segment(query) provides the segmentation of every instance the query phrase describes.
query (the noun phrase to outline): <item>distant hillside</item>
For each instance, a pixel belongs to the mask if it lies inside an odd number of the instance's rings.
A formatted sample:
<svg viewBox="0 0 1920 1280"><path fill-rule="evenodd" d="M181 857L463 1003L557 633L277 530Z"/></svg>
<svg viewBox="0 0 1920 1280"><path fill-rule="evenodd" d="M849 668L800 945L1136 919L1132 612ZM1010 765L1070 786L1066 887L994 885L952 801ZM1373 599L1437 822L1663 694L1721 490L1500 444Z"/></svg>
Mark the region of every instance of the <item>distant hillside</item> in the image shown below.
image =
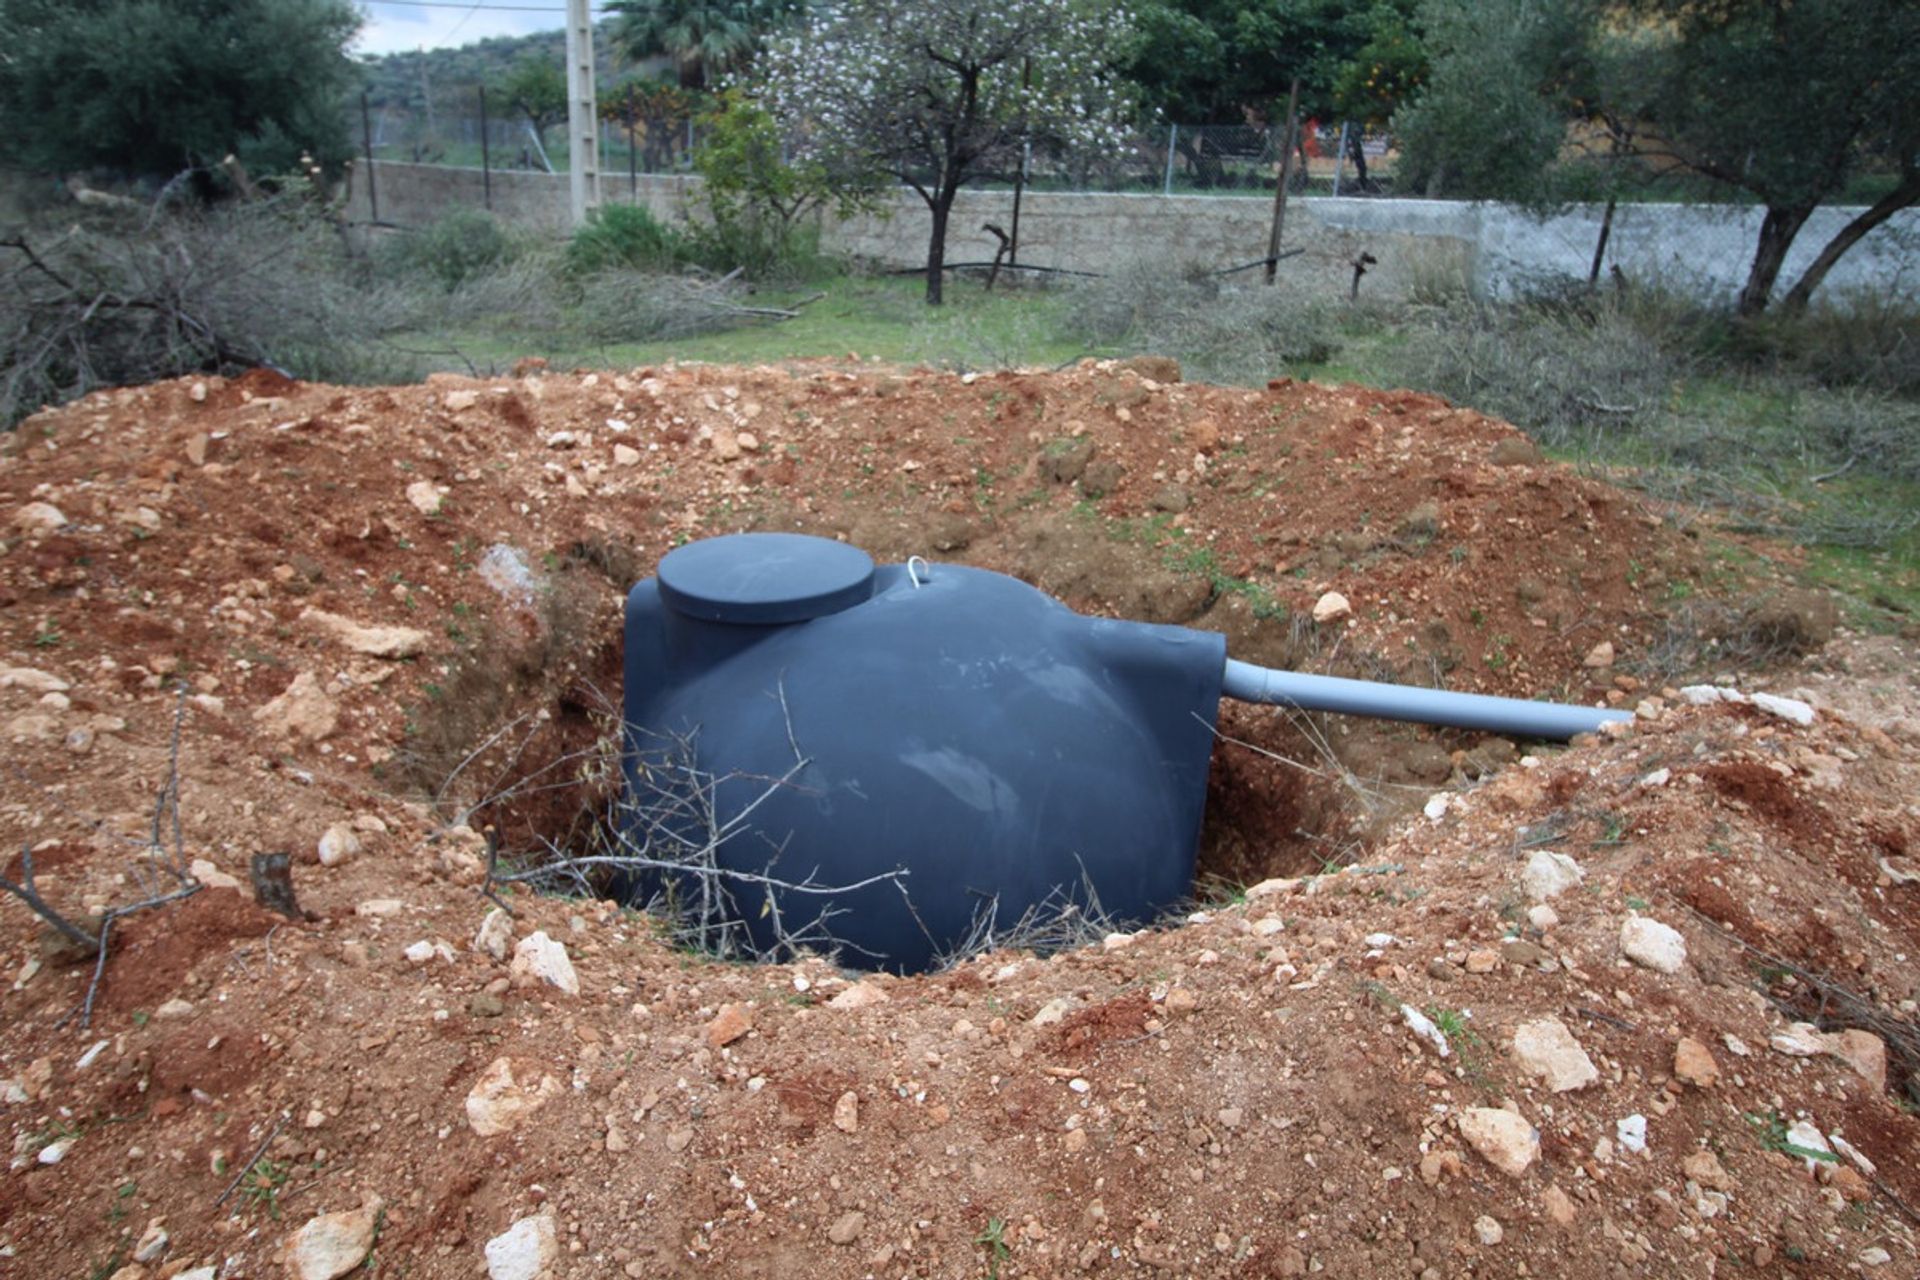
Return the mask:
<svg viewBox="0 0 1920 1280"><path fill-rule="evenodd" d="M366 89L371 105L411 113L431 106L434 110L463 109L480 85L498 83L520 59L531 54L546 57L557 63L564 61L564 31L556 30L520 36L491 37L458 48L403 52L364 59ZM640 70L613 54L604 22L595 26L596 73L603 87Z"/></svg>

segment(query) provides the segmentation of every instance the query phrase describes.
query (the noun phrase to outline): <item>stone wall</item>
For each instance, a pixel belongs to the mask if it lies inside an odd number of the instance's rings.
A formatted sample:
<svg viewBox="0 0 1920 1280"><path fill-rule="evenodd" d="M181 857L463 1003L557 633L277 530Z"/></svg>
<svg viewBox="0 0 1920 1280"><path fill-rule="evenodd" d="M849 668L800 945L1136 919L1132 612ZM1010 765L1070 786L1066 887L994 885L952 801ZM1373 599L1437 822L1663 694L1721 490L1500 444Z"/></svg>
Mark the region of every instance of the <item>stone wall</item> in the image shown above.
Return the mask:
<svg viewBox="0 0 1920 1280"><path fill-rule="evenodd" d="M1546 219L1504 205L1435 200L1304 197L1288 203L1285 245L1305 252L1280 264L1281 280L1316 292L1344 294L1351 284L1352 261L1364 251L1376 259L1361 288L1366 295L1400 297L1467 281L1480 296L1498 297L1586 278L1600 222L1599 206L1578 206ZM1214 271L1252 261L1264 254L1272 210L1269 197L1029 192L1021 206L1021 262L1105 274L1134 261ZM1628 279L1684 288L1705 299L1729 303L1741 285L1757 238L1761 210L1736 206L1637 204L1618 209L1606 263ZM450 209L483 204L483 174L475 169L379 162L375 167L379 221L404 227L422 225ZM1828 278L1824 296L1836 300L1855 290L1910 294L1920 282L1920 210L1908 210L1857 245ZM890 266L909 267L925 262L929 222L920 198L903 188L885 215L826 222L823 247ZM491 177L493 212L510 221L560 235L567 231L569 210L566 176L496 171ZM965 190L953 209L946 257L951 262L991 260L997 244L982 224L1011 225L1011 192ZM608 175L603 186L608 201L637 199L665 219L684 217L698 178L642 175L631 189L625 176ZM1803 230L1782 276L1783 289L1857 208L1819 209ZM356 222L371 219L363 173L355 173L349 209Z"/></svg>

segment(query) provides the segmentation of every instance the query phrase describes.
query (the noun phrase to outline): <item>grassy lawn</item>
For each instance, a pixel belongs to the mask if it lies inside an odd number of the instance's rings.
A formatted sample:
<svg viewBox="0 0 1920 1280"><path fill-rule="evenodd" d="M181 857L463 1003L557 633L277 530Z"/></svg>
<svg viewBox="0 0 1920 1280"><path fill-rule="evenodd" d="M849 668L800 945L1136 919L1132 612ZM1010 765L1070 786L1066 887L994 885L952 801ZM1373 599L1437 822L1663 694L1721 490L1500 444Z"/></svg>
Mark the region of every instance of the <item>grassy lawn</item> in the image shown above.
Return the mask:
<svg viewBox="0 0 1920 1280"><path fill-rule="evenodd" d="M791 320L751 319L740 327L670 340L606 344L554 342L549 337L518 337L487 330L416 336L420 342L452 346L480 366L502 367L529 353L547 357L556 366L627 367L675 360L733 364L765 364L788 359L857 356L864 360L961 370L1058 365L1087 355L1110 354L1066 337L1059 322L1062 301L1056 294L998 286L990 294L975 280L949 281L942 308L925 305L923 277L917 276L841 276L806 285L762 290L743 300L744 305L800 311Z"/></svg>

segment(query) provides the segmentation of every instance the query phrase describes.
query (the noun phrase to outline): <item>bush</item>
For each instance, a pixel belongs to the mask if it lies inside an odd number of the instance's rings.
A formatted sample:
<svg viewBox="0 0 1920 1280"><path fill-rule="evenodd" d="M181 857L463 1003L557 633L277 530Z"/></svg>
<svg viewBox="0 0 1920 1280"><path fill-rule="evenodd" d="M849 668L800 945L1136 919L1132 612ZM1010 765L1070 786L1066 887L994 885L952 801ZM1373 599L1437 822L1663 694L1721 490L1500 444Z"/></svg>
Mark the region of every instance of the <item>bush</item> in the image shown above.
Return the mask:
<svg viewBox="0 0 1920 1280"><path fill-rule="evenodd" d="M1582 296L1504 305L1463 300L1417 318L1385 358L1390 381L1431 392L1516 424L1553 447L1591 443L1595 436L1627 429L1659 413L1676 382L1694 369L1699 320L1696 311L1660 297L1628 298Z"/></svg>
<svg viewBox="0 0 1920 1280"><path fill-rule="evenodd" d="M1109 276L1070 284L1064 311L1066 327L1074 336L1104 347L1166 355L1180 360L1189 377L1232 383L1259 383L1295 365L1325 362L1339 349L1340 309L1290 290L1230 282L1198 271L1137 260L1120 266Z"/></svg>
<svg viewBox="0 0 1920 1280"><path fill-rule="evenodd" d="M493 215L477 209L460 209L447 214L426 227L388 239L378 254L382 263L391 270L426 275L450 291L473 278L507 265L517 256L517 245Z"/></svg>
<svg viewBox="0 0 1920 1280"><path fill-rule="evenodd" d="M81 224L56 235L21 232L0 248L0 427L7 427L42 406L71 400L102 386L128 385L199 372L230 372L264 365L307 379L348 382L401 381L417 373L413 360L383 340L407 325L413 312L402 292L367 278L350 259L335 226L303 197L287 196L171 215Z"/></svg>
<svg viewBox="0 0 1920 1280"><path fill-rule="evenodd" d="M1908 396L1920 395L1920 307L1908 297L1889 292L1858 292L1796 316L1768 311L1743 322L1731 335L1732 353L1754 367L1799 378L1823 387L1859 387Z"/></svg>
<svg viewBox="0 0 1920 1280"><path fill-rule="evenodd" d="M645 206L636 204L608 204L596 210L587 225L576 230L568 247L565 261L569 271L579 276L615 269L660 270L679 265L689 258L684 236L655 217Z"/></svg>

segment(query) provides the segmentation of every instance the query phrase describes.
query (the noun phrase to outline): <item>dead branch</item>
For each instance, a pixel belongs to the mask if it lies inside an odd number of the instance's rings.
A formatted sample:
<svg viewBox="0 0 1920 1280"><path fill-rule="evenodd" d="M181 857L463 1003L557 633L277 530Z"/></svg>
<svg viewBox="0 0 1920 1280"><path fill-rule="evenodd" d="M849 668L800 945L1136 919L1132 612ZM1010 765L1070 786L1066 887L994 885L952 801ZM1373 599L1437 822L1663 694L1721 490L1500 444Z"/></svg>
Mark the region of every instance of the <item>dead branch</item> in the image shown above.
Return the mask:
<svg viewBox="0 0 1920 1280"><path fill-rule="evenodd" d="M119 918L190 897L205 887L198 882L190 880L181 887L170 892L129 905L108 910L103 916L96 945L96 964L81 1010L81 1029L90 1027L93 1009L100 989L103 984L108 953L108 939L114 924Z"/></svg>
<svg viewBox="0 0 1920 1280"><path fill-rule="evenodd" d="M287 1122L287 1115L283 1114L278 1118L266 1137L258 1146L251 1157L241 1166L235 1176L215 1201L213 1207L218 1208L228 1199L259 1162Z"/></svg>
<svg viewBox="0 0 1920 1280"><path fill-rule="evenodd" d="M41 897L36 888L33 865L33 852L29 841L22 850L22 883L17 883L0 874L0 888L12 893L57 931L90 954L99 944L96 938L62 915Z"/></svg>

